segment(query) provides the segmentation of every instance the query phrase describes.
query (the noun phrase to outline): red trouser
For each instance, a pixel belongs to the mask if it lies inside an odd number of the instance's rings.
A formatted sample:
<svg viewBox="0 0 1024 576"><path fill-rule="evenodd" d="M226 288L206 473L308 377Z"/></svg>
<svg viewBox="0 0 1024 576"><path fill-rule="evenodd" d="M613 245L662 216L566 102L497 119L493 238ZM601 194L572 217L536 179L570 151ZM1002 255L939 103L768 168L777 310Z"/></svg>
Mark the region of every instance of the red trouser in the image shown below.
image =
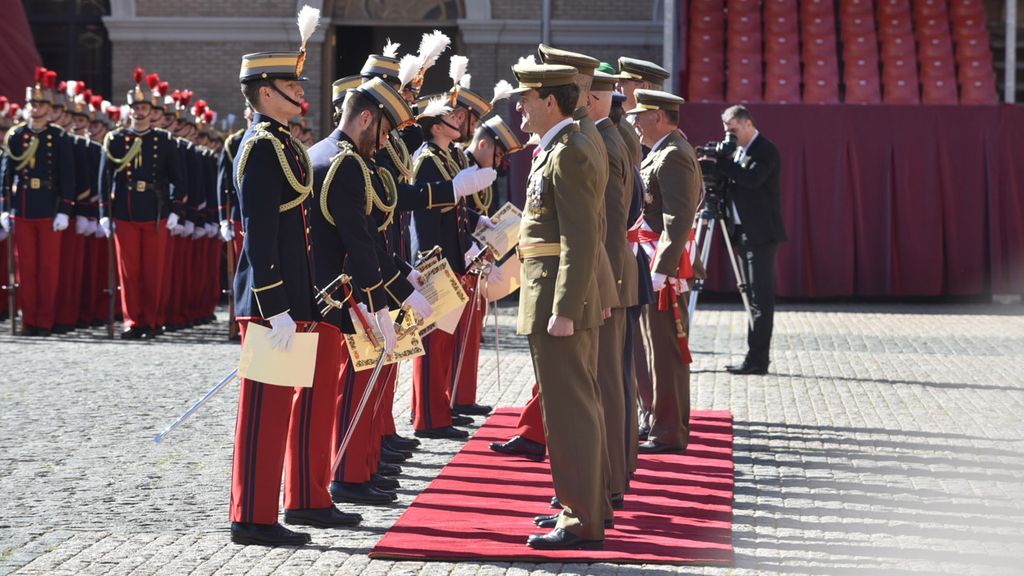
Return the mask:
<svg viewBox="0 0 1024 576"><path fill-rule="evenodd" d="M7 243L10 240L5 240L0 243L0 276L0 285L6 285L8 281ZM0 314L5 314L8 310L8 293L0 291Z"/></svg>
<svg viewBox="0 0 1024 576"><path fill-rule="evenodd" d="M175 246L174 253L174 277L172 281L172 292L169 307L170 313L168 317L170 323L179 326L185 326L189 321L186 296L188 284L192 279L191 268L191 246L192 242L190 238L174 237Z"/></svg>
<svg viewBox="0 0 1024 576"><path fill-rule="evenodd" d="M108 321L110 306L109 280L110 262L108 252L108 238L94 238L91 242L93 247L96 263L93 269L96 273L93 279L92 297L90 308L92 312L92 320ZM114 314L116 318L121 309L120 300L115 297L114 304ZM115 291L117 281L115 276Z"/></svg>
<svg viewBox="0 0 1024 576"><path fill-rule="evenodd" d="M370 470L372 474L378 471L383 437L395 433L384 431L389 419L393 431L394 424L393 419L393 404L394 390L397 379L397 363L383 367L380 377L381 381L377 388L377 392L371 400L373 404L367 407L367 410L373 410L371 417L371 461Z"/></svg>
<svg viewBox="0 0 1024 576"><path fill-rule="evenodd" d="M342 369L340 385L335 406L335 424L331 452L332 457L336 454L348 430L353 427L352 436L333 479L339 482L360 483L369 481L372 474L377 468L380 452L380 438L375 426L375 412L376 402L382 393L386 378L392 367L388 365L382 369L374 392L368 400L360 417L356 420L356 413L361 400L366 391L373 369L356 372L350 361Z"/></svg>
<svg viewBox="0 0 1024 576"><path fill-rule="evenodd" d="M515 434L541 444L546 444L546 440L538 384L533 385L532 397L524 407L521 414Z"/></svg>
<svg viewBox="0 0 1024 576"><path fill-rule="evenodd" d="M144 222L134 222L123 220L117 220L115 226L115 239L122 290L121 296L125 328L131 328L137 325L144 327L155 328L158 322L165 270L166 243L169 236L164 220Z"/></svg>
<svg viewBox="0 0 1024 576"><path fill-rule="evenodd" d="M97 277L99 273L98 268L99 264L94 235L90 234L80 238L83 248L83 276L81 290L79 294L78 315L78 323L88 325L93 322L93 304L95 300L95 292L97 288Z"/></svg>
<svg viewBox="0 0 1024 576"><path fill-rule="evenodd" d="M474 288L477 283L477 276L468 274L463 277L463 284L471 299L464 309L455 334L455 349L452 361L453 365L453 380L459 358L459 347L465 346L462 359L455 405L468 405L476 403L480 347L485 310L485 305L482 298L471 298L475 293Z"/></svg>
<svg viewBox="0 0 1024 576"><path fill-rule="evenodd" d="M384 396L379 403L374 420L378 424L380 435L385 436L395 435L397 432L395 424L393 409L395 390L397 383L400 365L396 364L387 368L391 368L381 377L387 376L386 385L384 389Z"/></svg>
<svg viewBox="0 0 1024 576"><path fill-rule="evenodd" d="M24 325L48 330L53 328L55 320L59 277L61 241L61 232L54 232L52 219L26 219L15 217L15 245L18 288L18 301L22 311Z"/></svg>
<svg viewBox="0 0 1024 576"><path fill-rule="evenodd" d="M435 330L422 339L425 355L413 358L412 397L412 408L414 412L414 430L422 430L440 428L451 426L452 420L450 401L450 392L453 375L453 354L457 353L455 337L440 330Z"/></svg>
<svg viewBox="0 0 1024 576"><path fill-rule="evenodd" d="M60 268L56 308L55 325L73 326L77 325L84 268L84 238L70 228L61 233Z"/></svg>
<svg viewBox="0 0 1024 576"><path fill-rule="evenodd" d="M316 330L319 336L313 388L294 388L264 384L243 378L241 386L233 456L230 518L232 522L275 524L277 520L282 474L284 469L285 509L330 508L332 502L329 492L330 458L328 450L331 422L331 406L329 398L334 398L342 356L340 333L335 327L321 323ZM240 332L244 343L248 320L240 320ZM300 331L305 329L309 322L297 322Z"/></svg>
<svg viewBox="0 0 1024 576"><path fill-rule="evenodd" d="M176 255L179 242L178 237L168 235L164 254L165 270L162 288L160 305L158 317L158 325L163 326L169 323L172 315L174 280L179 271Z"/></svg>

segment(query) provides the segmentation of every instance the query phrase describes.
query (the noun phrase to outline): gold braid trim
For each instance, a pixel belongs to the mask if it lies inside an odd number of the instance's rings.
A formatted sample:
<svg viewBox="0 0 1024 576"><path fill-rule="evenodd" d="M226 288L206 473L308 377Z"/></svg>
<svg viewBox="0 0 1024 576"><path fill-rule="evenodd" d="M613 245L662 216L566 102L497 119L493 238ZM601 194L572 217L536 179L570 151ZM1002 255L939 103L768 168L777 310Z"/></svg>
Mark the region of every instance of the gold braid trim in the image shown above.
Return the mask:
<svg viewBox="0 0 1024 576"><path fill-rule="evenodd" d="M369 215L372 209L372 182L369 170L364 161L347 141L340 141L337 145L341 151L332 158L330 166L321 189L320 206L322 214L330 224L336 226L336 222L330 213L327 202L329 190L337 171L345 159L354 158L360 166L364 179L364 190L366 198L365 214Z"/></svg>
<svg viewBox="0 0 1024 576"><path fill-rule="evenodd" d="M113 172L115 175L128 167L133 160L138 157L142 150L142 138L138 137L135 139L124 157L118 158L112 155L109 148L110 144L116 136L124 133L120 131L108 133L104 139L103 150L106 157L117 166Z"/></svg>
<svg viewBox="0 0 1024 576"><path fill-rule="evenodd" d="M479 212L486 215L492 205L493 199L493 188L489 186L488 187L472 195L473 201Z"/></svg>
<svg viewBox="0 0 1024 576"><path fill-rule="evenodd" d="M9 143L10 140L19 126L15 126L8 131L5 135L3 143L3 150L14 163L15 161L14 171L20 171L26 167L34 158L39 146L39 140L34 134L30 136L29 144L21 156L17 156L10 150ZM23 126L26 124L20 124Z"/></svg>
<svg viewBox="0 0 1024 576"><path fill-rule="evenodd" d="M284 144L268 131L269 122L264 122L253 126L253 136L245 142L239 162L235 178L239 183L252 149L259 140L271 140L281 168L289 184L298 195L298 197L281 205L278 211L285 212L300 205L313 193L313 173L309 157L304 146L298 145L306 170L308 182L304 184L300 184L293 172L284 153Z"/></svg>
<svg viewBox="0 0 1024 576"><path fill-rule="evenodd" d="M227 137L225 141L224 146L224 150L228 160L233 163L234 158L235 154L231 150L231 144L238 139L244 134L244 130L240 130Z"/></svg>
<svg viewBox="0 0 1024 576"><path fill-rule="evenodd" d="M386 146L386 149L393 163L401 175L401 179L408 184L414 182L414 172L411 166L411 158L406 146L402 140L398 137L397 141L400 148L398 151L393 145L394 139L390 139Z"/></svg>
<svg viewBox="0 0 1024 576"><path fill-rule="evenodd" d="M382 233L390 226L393 221L394 214L398 199L397 185L392 175L387 169L377 167L377 172L382 182L385 194L390 196L390 205L385 205L379 200L378 196L374 193L374 204L379 210L385 214L385 221L376 229Z"/></svg>

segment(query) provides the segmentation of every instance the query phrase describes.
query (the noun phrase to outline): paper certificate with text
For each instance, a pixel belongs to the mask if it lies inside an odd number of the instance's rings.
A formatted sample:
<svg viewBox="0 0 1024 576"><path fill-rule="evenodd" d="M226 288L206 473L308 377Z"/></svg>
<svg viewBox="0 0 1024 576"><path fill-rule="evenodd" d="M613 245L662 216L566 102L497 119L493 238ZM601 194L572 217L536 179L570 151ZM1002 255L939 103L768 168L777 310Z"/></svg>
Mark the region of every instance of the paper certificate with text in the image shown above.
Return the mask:
<svg viewBox="0 0 1024 576"><path fill-rule="evenodd" d="M490 249L494 258L499 261L518 244L518 238L520 222L522 215L521 211L511 203L505 203L490 219L495 224L495 228L485 228L479 225L472 235L483 244Z"/></svg>
<svg viewBox="0 0 1024 576"><path fill-rule="evenodd" d="M358 320L353 319L357 334L344 334L350 360L356 371L361 371L374 368L382 350L381 346L374 347L365 334ZM414 358L425 353L416 325L416 321L411 313L407 313L400 328L396 328L397 342L395 349L385 360L385 364L392 364L402 360ZM382 336L376 326L372 326L378 342L382 341ZM398 311L390 311L393 322L397 317Z"/></svg>
<svg viewBox="0 0 1024 576"><path fill-rule="evenodd" d="M316 357L319 333L296 332L292 340L290 350L286 352L271 347L269 336L271 329L251 321L247 327L241 353L238 372L240 377L257 382L288 387L312 387L316 363Z"/></svg>
<svg viewBox="0 0 1024 576"><path fill-rule="evenodd" d="M429 264L419 270L424 281L424 285L417 288L432 306L432 316L420 320L421 330L426 330L443 318L453 313L457 310L460 311L469 300L459 280L446 259L442 258L437 261Z"/></svg>

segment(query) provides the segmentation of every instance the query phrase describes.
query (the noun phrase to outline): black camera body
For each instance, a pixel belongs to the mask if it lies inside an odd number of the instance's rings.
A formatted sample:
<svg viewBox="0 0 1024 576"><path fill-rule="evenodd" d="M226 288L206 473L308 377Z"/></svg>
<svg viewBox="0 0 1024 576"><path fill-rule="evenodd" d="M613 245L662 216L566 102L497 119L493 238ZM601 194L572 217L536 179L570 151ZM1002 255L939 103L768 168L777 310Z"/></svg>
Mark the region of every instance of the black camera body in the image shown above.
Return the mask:
<svg viewBox="0 0 1024 576"><path fill-rule="evenodd" d="M727 133L722 141L711 141L704 145L695 147L695 153L701 168L703 185L705 193L705 208L709 210L722 217L726 206L725 200L728 186L728 177L718 168L718 161L729 158L734 154L738 144L736 136L731 133Z"/></svg>

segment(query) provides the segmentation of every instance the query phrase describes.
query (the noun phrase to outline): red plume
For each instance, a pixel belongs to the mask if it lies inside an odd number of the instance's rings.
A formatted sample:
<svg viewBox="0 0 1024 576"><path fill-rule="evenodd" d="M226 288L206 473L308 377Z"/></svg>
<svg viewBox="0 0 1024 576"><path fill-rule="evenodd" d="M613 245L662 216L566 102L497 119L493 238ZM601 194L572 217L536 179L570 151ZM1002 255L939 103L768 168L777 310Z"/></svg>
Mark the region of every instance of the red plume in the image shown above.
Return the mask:
<svg viewBox="0 0 1024 576"><path fill-rule="evenodd" d="M301 102L300 106L300 110L301 116L305 117L308 113L309 109L309 102L304 99Z"/></svg>
<svg viewBox="0 0 1024 576"><path fill-rule="evenodd" d="M90 99L90 106L96 110L101 110L103 102L103 97L100 95L92 95Z"/></svg>
<svg viewBox="0 0 1024 576"><path fill-rule="evenodd" d="M144 69L140 67L136 67L133 72L133 81L137 84L141 84L144 74Z"/></svg>
<svg viewBox="0 0 1024 576"><path fill-rule="evenodd" d="M78 95L85 94L83 93L88 92L91 96L91 91L86 88L84 82L79 81L75 87L75 94Z"/></svg>
<svg viewBox="0 0 1024 576"><path fill-rule="evenodd" d="M21 107L18 103L11 103L10 107L8 111L8 116L11 118L16 118L19 114Z"/></svg>
<svg viewBox="0 0 1024 576"><path fill-rule="evenodd" d="M44 86L49 89L53 89L56 83L57 76L57 72L50 70L46 70L44 78Z"/></svg>
<svg viewBox="0 0 1024 576"><path fill-rule="evenodd" d="M208 105L206 101L201 99L196 102L195 107L195 111L194 113L196 117L198 117L206 112L208 108Z"/></svg>
<svg viewBox="0 0 1024 576"><path fill-rule="evenodd" d="M167 95L169 91L169 83L162 80L158 85L157 89L161 97L163 97Z"/></svg>
<svg viewBox="0 0 1024 576"><path fill-rule="evenodd" d="M152 90L158 86L160 82L159 74L154 73L148 75L146 79L148 87Z"/></svg>
<svg viewBox="0 0 1024 576"><path fill-rule="evenodd" d="M37 84L41 84L44 82L47 70L43 67L36 67L35 72L35 80Z"/></svg>
<svg viewBox="0 0 1024 576"><path fill-rule="evenodd" d="M181 92L180 103L183 107L187 107L191 101L193 95L192 91L188 90L184 90Z"/></svg>
<svg viewBox="0 0 1024 576"><path fill-rule="evenodd" d="M6 96L0 95L0 106L1 106L8 103L10 101L9 100Z"/></svg>
<svg viewBox="0 0 1024 576"><path fill-rule="evenodd" d="M65 81L61 81L57 86L57 91L61 93L66 93L67 89L67 82Z"/></svg>
<svg viewBox="0 0 1024 576"><path fill-rule="evenodd" d="M88 103L92 101L92 99L93 95L91 90L90 89L86 89L81 92L81 94L83 102Z"/></svg>
<svg viewBox="0 0 1024 576"><path fill-rule="evenodd" d="M114 122L119 122L121 115L120 108L114 106L110 106L106 111L109 118Z"/></svg>
<svg viewBox="0 0 1024 576"><path fill-rule="evenodd" d="M181 92L181 91L177 89L175 90L174 90L171 96L173 101L176 103L180 103L181 97L182 97Z"/></svg>
<svg viewBox="0 0 1024 576"><path fill-rule="evenodd" d="M204 114L204 118L206 123L209 124L213 122L214 116L214 112L211 110L207 109Z"/></svg>

